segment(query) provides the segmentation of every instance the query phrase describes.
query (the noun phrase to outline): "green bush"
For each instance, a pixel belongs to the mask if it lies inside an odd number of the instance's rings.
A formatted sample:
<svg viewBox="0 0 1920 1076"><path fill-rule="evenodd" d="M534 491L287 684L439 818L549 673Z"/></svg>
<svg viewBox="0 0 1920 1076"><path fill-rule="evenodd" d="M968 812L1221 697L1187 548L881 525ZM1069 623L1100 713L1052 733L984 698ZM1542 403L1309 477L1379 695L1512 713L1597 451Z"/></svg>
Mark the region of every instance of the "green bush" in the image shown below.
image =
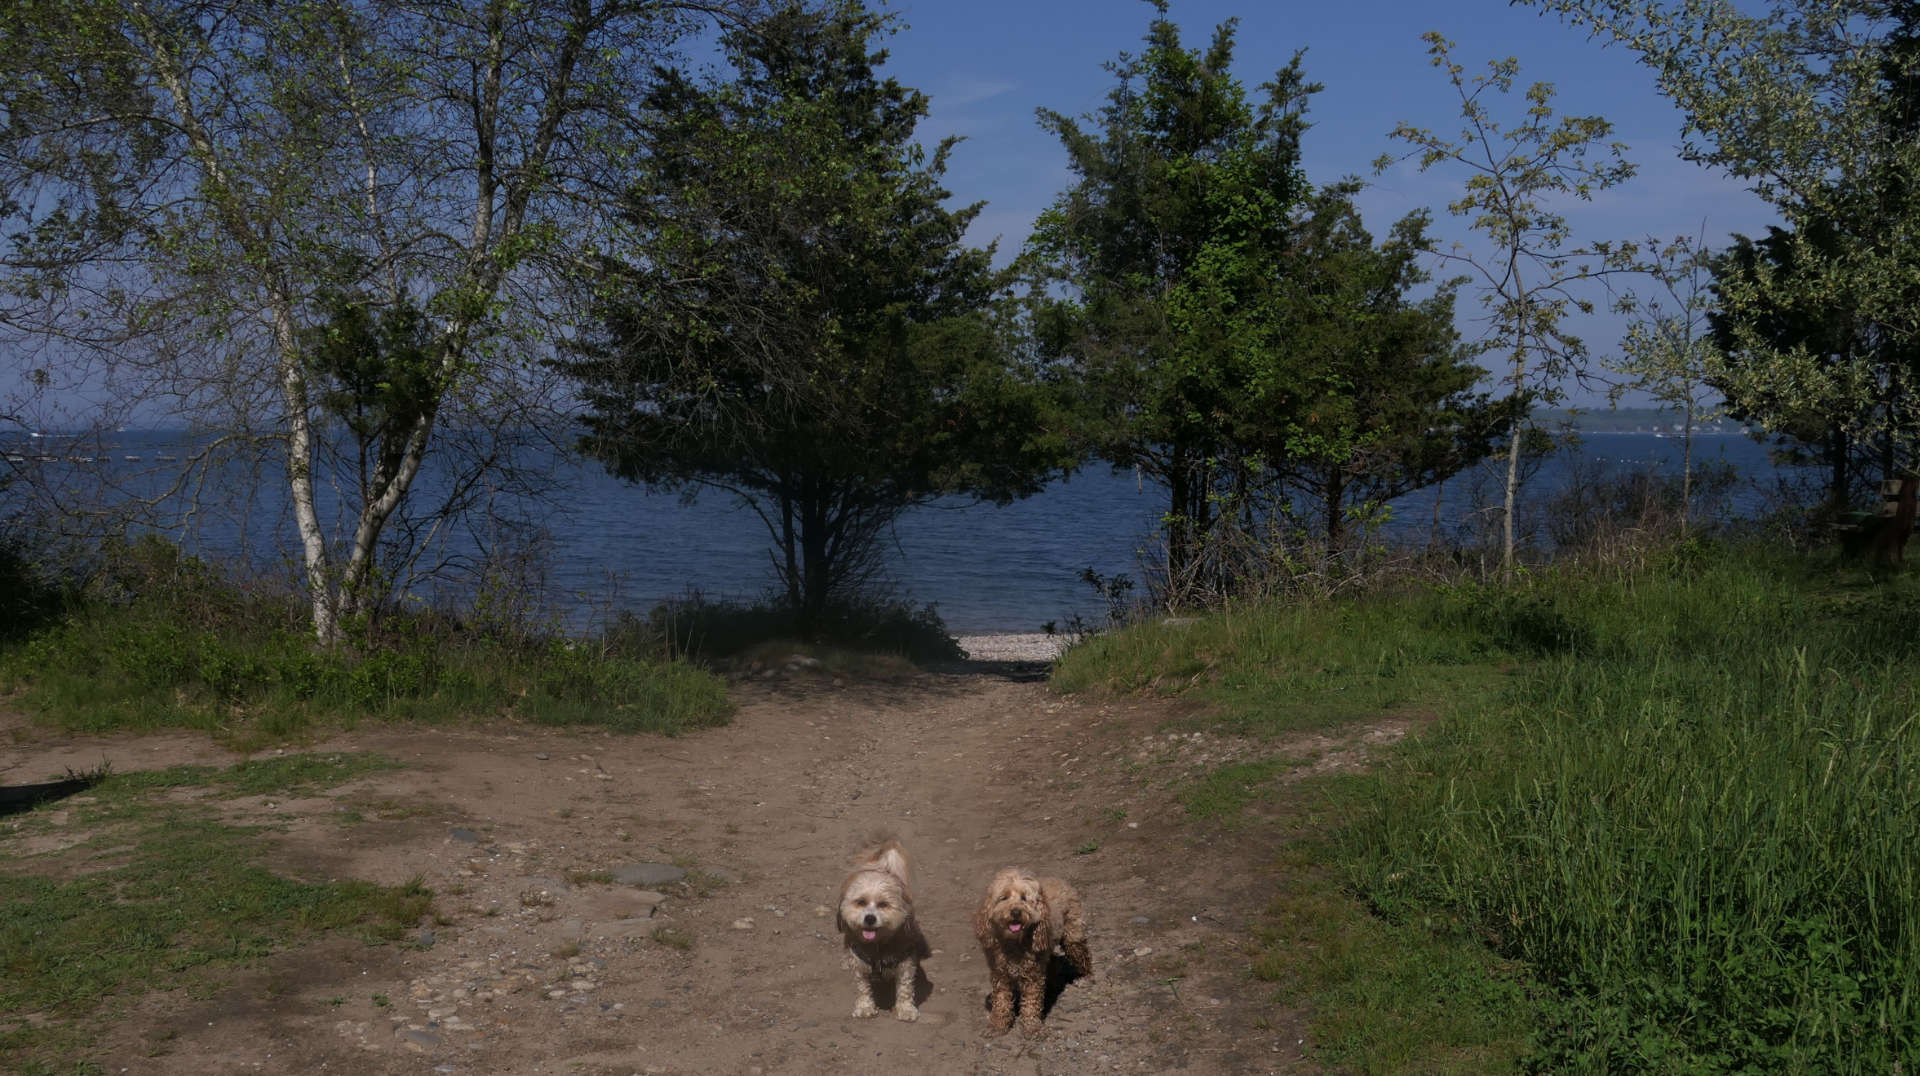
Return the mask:
<svg viewBox="0 0 1920 1076"><path fill-rule="evenodd" d="M349 643L325 649L314 644L301 607L287 595L229 584L208 567L156 538L108 547L97 572L63 613L9 644L0 639L0 685L19 691L22 708L46 721L76 730L173 727L201 728L240 738L295 736L317 723L350 723L364 718L442 721L466 716L512 714L543 722L592 723L623 730L677 731L725 721L729 711L720 682L708 674L658 656L658 649L627 653L614 647L472 631L436 613L393 615L376 624L353 624Z"/></svg>
<svg viewBox="0 0 1920 1076"><path fill-rule="evenodd" d="M653 608L643 625L628 618L614 634L663 640L676 653L711 660L734 657L766 642L803 640L859 651L901 656L917 662L953 661L965 656L932 605L915 606L882 598L841 599L829 605L810 626L802 625L796 611L781 602L769 600L751 604L707 600L697 592Z"/></svg>

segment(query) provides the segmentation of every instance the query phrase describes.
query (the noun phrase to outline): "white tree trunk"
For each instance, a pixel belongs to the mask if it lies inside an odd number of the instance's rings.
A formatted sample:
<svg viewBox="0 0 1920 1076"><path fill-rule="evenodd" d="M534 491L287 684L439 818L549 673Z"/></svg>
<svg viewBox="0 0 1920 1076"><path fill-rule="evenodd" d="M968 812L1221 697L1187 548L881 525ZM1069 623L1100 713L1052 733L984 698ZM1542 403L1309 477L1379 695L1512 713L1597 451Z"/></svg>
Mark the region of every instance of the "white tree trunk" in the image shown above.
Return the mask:
<svg viewBox="0 0 1920 1076"><path fill-rule="evenodd" d="M1527 426L1525 416L1516 416L1509 440L1506 476L1504 486L1502 570L1503 578L1511 581L1515 570L1515 519L1522 438ZM1512 386L1514 395L1517 399L1523 392L1525 368L1524 337L1516 347L1513 362Z"/></svg>
<svg viewBox="0 0 1920 1076"><path fill-rule="evenodd" d="M275 341L280 350L280 378L287 425L286 451L289 492L303 554L314 634L321 643L329 645L339 640L338 604L332 586L328 552L324 532L318 515L313 476L313 432L305 372L300 361L290 300L278 296L273 313Z"/></svg>

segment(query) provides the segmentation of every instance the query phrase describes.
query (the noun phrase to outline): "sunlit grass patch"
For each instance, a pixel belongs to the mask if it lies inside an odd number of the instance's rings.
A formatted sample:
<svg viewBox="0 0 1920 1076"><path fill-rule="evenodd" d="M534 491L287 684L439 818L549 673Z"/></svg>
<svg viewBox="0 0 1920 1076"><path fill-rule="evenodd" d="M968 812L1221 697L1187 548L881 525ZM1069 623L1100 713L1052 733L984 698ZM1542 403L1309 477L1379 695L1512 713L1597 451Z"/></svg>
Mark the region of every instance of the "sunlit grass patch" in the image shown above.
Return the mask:
<svg viewBox="0 0 1920 1076"><path fill-rule="evenodd" d="M197 766L105 777L62 825L84 828L84 839L40 855L24 854L16 839L48 830L32 811L0 838L0 857L8 861L0 886L0 1013L22 1015L20 1019L0 1018L0 1067L10 1071L84 1071L59 1066L82 1064L96 1019L147 990L216 988L223 969L246 965L324 932L346 932L376 943L395 939L430 912L433 895L416 880L396 887L354 880L308 881L277 874L262 863L274 843L271 829L220 822L212 806L170 794L182 788L204 788L217 797L318 791L395 764L369 755L295 755L220 768Z"/></svg>

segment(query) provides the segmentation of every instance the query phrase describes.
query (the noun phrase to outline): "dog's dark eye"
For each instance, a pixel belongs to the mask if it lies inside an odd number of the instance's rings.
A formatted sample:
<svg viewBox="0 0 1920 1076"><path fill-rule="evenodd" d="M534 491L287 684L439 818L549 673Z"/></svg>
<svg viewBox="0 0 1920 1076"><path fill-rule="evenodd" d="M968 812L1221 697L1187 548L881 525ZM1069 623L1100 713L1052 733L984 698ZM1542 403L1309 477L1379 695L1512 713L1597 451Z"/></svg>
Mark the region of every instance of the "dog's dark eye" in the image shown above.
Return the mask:
<svg viewBox="0 0 1920 1076"><path fill-rule="evenodd" d="M867 900L864 898L857 898L855 901L856 906L863 907L867 904Z"/></svg>
<svg viewBox="0 0 1920 1076"><path fill-rule="evenodd" d="M879 909L885 909L889 907L888 901L881 901L876 902L875 907Z"/></svg>

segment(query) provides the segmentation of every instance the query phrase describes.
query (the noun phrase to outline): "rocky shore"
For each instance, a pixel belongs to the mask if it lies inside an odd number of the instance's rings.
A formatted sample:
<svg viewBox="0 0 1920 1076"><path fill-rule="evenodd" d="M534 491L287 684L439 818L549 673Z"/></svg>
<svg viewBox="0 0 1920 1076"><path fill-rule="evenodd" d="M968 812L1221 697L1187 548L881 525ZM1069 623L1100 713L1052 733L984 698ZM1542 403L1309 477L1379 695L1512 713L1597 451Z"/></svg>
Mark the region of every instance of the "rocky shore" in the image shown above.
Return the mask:
<svg viewBox="0 0 1920 1076"><path fill-rule="evenodd" d="M1068 636L1039 633L1010 634L968 635L958 637L957 641L970 660L1007 661L1053 661L1070 641Z"/></svg>

